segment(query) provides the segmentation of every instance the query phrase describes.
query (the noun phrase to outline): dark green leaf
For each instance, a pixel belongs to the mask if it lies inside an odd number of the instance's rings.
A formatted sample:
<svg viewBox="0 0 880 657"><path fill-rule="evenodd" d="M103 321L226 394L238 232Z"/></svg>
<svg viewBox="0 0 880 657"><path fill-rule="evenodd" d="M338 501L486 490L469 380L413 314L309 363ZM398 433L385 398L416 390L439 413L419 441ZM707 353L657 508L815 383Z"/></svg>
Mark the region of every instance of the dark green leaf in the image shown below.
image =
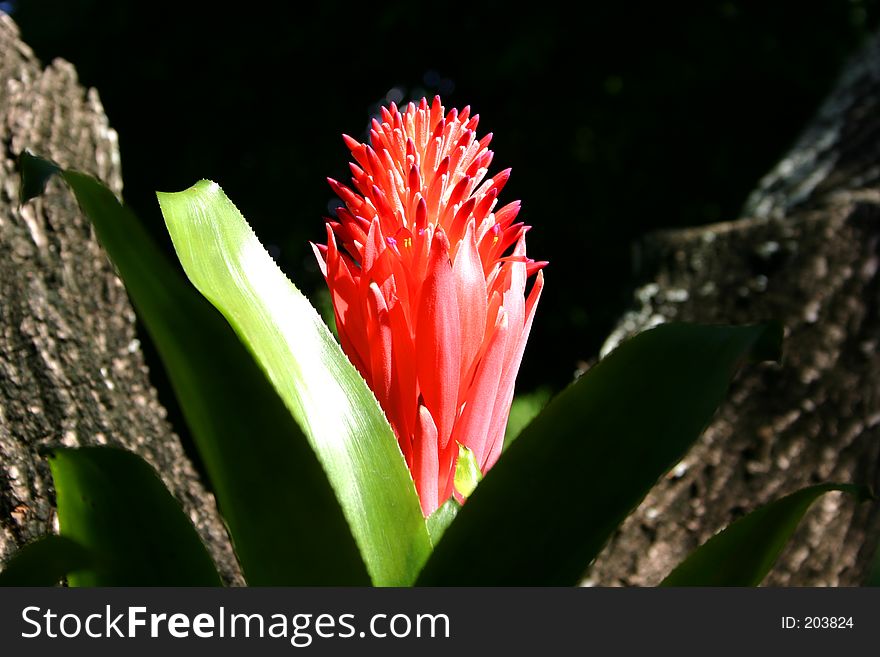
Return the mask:
<svg viewBox="0 0 880 657"><path fill-rule="evenodd" d="M10 557L0 572L0 586L8 587L15 586L54 586L71 573L82 570L93 564L88 551L75 541L63 536L49 535L40 538L22 547Z"/></svg>
<svg viewBox="0 0 880 657"><path fill-rule="evenodd" d="M369 584L368 575L338 502L323 469L300 428L255 361L226 322L164 256L129 209L121 205L109 190L92 178L74 171L63 174L119 271L134 304L160 354L212 484L247 581L253 585Z"/></svg>
<svg viewBox="0 0 880 657"><path fill-rule="evenodd" d="M49 179L54 175L61 173L61 169L53 162L37 157L25 150L19 157L19 167L21 171L19 196L20 202L24 203L42 194Z"/></svg>
<svg viewBox="0 0 880 657"><path fill-rule="evenodd" d="M413 482L395 436L372 392L356 371L310 303L277 267L237 208L214 182L202 181L182 192L158 196L178 256L190 280L222 313L251 350L294 417L298 420L329 477L375 585L400 585L412 584L431 549L430 541Z"/></svg>
<svg viewBox="0 0 880 657"><path fill-rule="evenodd" d="M530 423L481 483L450 526L427 563L418 583L428 585L574 585L617 527L665 472L679 461L713 415L738 365L747 358L777 358L782 334L780 326L718 327L672 324L653 329L625 342L558 396Z"/></svg>
<svg viewBox="0 0 880 657"><path fill-rule="evenodd" d="M456 516L461 507L454 497L450 497L447 501L436 510L427 520L427 526L433 544L436 545Z"/></svg>
<svg viewBox="0 0 880 657"><path fill-rule="evenodd" d="M758 586L775 562L811 504L820 496L830 491L843 491L862 497L866 494L865 489L853 485L831 484L822 484L803 489L759 508L734 522L694 551L662 582L660 586Z"/></svg>
<svg viewBox="0 0 880 657"><path fill-rule="evenodd" d="M124 450L106 447L90 447L77 449L58 449L48 456L56 491L60 534L85 547L94 558L92 568L70 572L68 579L71 586L219 586L220 580L212 560L192 524L177 501L168 491L154 470L138 456Z"/></svg>
<svg viewBox="0 0 880 657"><path fill-rule="evenodd" d="M541 387L529 393L516 395L513 399L505 432L503 450L507 450L525 427L537 416L550 400L552 393L549 388Z"/></svg>
<svg viewBox="0 0 880 657"><path fill-rule="evenodd" d="M863 584L864 586L873 587L880 587L880 545L878 545L874 554L871 566L867 576Z"/></svg>

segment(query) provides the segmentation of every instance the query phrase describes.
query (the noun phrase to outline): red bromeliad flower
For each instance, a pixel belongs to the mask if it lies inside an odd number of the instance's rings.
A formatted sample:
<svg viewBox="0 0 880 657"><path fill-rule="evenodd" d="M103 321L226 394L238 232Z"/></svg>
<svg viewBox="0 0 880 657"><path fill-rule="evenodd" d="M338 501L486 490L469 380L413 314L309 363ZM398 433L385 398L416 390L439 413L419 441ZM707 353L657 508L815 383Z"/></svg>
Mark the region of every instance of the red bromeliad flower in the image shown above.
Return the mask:
<svg viewBox="0 0 880 657"><path fill-rule="evenodd" d="M369 146L343 136L357 164L351 163L354 190L331 179L329 183L346 205L337 209L337 221L327 220L327 245L313 245L330 290L342 348L373 390L395 433L419 493L423 513L427 517L451 496L460 444L470 449L484 474L499 458L514 390L514 384L543 284L542 263L526 258L525 234L530 227L514 222L520 207L518 200L494 211L498 195L510 175L508 169L484 181L493 153L487 148L492 134L476 140L477 114L471 118L469 108L445 114L439 98L430 105L424 100L400 112L395 105L381 110L382 123L373 119ZM539 272L527 300L525 296L527 278Z"/></svg>

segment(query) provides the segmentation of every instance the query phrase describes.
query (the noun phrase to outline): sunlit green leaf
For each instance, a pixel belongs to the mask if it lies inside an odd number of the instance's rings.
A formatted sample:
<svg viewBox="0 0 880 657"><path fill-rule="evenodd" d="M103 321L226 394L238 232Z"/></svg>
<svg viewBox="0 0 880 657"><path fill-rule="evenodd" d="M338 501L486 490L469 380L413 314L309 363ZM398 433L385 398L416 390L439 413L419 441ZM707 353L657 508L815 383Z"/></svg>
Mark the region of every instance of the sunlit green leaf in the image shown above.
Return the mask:
<svg viewBox="0 0 880 657"><path fill-rule="evenodd" d="M830 491L844 491L860 497L866 496L866 490L858 486L838 484L822 484L803 489L759 508L734 522L694 551L662 582L661 586L757 586L765 578L808 509L817 498Z"/></svg>
<svg viewBox="0 0 880 657"><path fill-rule="evenodd" d="M322 467L301 430L254 359L226 322L160 251L134 215L94 178L69 170L63 174L124 281L127 290L163 362L207 472L247 581L253 585L368 584L369 578L339 504ZM32 165L41 161L22 157L22 177L41 176L48 166L32 171Z"/></svg>
<svg viewBox="0 0 880 657"><path fill-rule="evenodd" d="M56 491L60 533L85 548L93 558L92 567L71 572L67 578L71 586L219 586L220 580L212 560L192 524L177 501L168 491L156 473L145 461L128 451L106 447L90 447L77 449L57 449L48 457Z"/></svg>
<svg viewBox="0 0 880 657"><path fill-rule="evenodd" d="M624 343L548 404L487 474L444 535L426 565L418 583L428 585L483 584L574 585L610 536L659 478L681 458L706 425L725 394L737 365L748 358L777 358L781 336L781 327L714 327L676 324L660 326Z"/></svg>
<svg viewBox="0 0 880 657"><path fill-rule="evenodd" d="M77 542L64 536L50 535L40 538L19 549L9 558L0 571L0 586L52 586L58 584L65 576L88 567L93 563L88 551Z"/></svg>
<svg viewBox="0 0 880 657"><path fill-rule="evenodd" d="M319 457L338 496L374 583L381 585L404 585L412 582L430 551L430 542L412 479L390 426L369 388L348 360L312 306L277 267L240 213L216 184L203 180L184 192L159 195L160 204L181 263L193 284L221 311L267 373L274 386L304 430Z"/></svg>

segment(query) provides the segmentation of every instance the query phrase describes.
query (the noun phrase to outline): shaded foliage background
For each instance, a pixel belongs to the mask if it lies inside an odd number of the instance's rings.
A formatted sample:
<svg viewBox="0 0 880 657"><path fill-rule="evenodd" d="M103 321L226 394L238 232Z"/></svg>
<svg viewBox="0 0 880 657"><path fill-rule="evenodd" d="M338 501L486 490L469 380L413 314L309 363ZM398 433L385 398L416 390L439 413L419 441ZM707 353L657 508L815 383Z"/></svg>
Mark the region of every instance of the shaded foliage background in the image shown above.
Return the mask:
<svg viewBox="0 0 880 657"><path fill-rule="evenodd" d="M875 0L802 2L584 3L578 8L542 1L514 11L510 3L332 3L238 4L232 12L215 3L123 3L110 0L22 0L2 3L20 25L24 39L44 62L61 56L74 63L84 84L97 87L120 141L126 200L169 247L153 191L183 189L204 176L218 181L252 223L281 265L305 291L315 296L324 286L306 241L324 239L322 218L336 204L324 176L348 180L348 154L338 134L365 138L369 117L379 104L441 93L447 107L469 104L482 115L481 132L493 131L494 171L514 167L501 202L524 199L523 220L534 226L529 243L530 256L551 261L542 306L525 358L519 388L562 387L582 361L591 358L629 300L638 272L629 250L634 239L650 229L701 224L735 218L747 194L796 137L830 87L843 61L878 23L880 8Z"/></svg>

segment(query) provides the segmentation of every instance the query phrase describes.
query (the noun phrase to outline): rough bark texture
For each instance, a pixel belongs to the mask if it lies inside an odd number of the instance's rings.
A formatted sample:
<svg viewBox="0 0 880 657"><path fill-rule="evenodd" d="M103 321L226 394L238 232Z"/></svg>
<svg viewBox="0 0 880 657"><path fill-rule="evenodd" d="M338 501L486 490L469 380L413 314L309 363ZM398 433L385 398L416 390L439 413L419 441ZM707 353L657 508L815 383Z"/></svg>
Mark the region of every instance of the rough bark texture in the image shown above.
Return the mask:
<svg viewBox="0 0 880 657"><path fill-rule="evenodd" d="M21 41L12 20L0 12L0 178L0 561L20 545L54 530L53 488L48 467L37 451L47 446L118 445L142 455L153 465L181 502L210 548L226 582L240 582L240 575L212 495L205 491L168 422L150 381L135 331L135 317L121 283L72 196L60 182L51 182L45 196L20 208L17 198L19 180L15 161L18 153L25 148L74 168L94 174L119 194L122 186L116 133L110 128L95 90L80 88L72 65L58 59L45 70Z"/></svg>
<svg viewBox="0 0 880 657"><path fill-rule="evenodd" d="M845 71L838 86L788 156L760 184L747 203L744 218L733 222L651 235L642 243L641 258L647 282L637 293L637 308L623 318L604 351L626 336L662 321L677 320L716 323L745 323L774 318L786 325L784 364L748 367L733 385L729 398L694 449L652 492L618 532L588 572L586 583L605 585L652 585L658 583L687 553L744 512L803 486L823 481L859 482L880 490L880 366L880 278L880 40L871 41ZM769 585L856 585L862 581L879 542L880 516L877 503L856 504L852 498L830 493L816 503L765 582Z"/></svg>

